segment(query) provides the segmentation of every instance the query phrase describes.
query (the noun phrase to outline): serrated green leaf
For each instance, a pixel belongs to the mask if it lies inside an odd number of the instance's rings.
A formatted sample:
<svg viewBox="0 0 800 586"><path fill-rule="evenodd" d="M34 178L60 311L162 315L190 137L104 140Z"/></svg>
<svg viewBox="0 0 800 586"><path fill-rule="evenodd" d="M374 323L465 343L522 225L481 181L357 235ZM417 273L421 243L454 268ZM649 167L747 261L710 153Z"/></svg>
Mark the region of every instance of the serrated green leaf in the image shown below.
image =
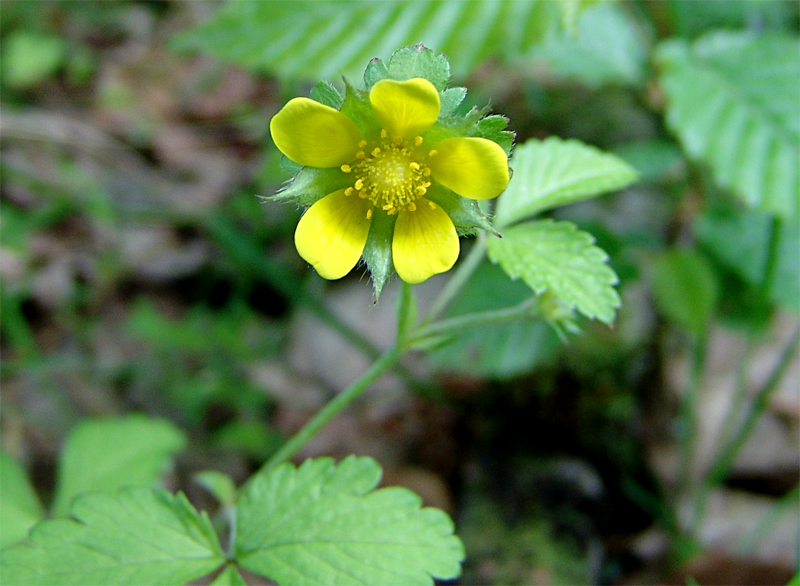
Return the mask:
<svg viewBox="0 0 800 586"><path fill-rule="evenodd" d="M60 456L57 490L52 507L53 516L62 516L67 514L71 500L80 493L95 490L112 492L125 485L153 485L158 481L171 456L186 445L186 436L167 420L149 419L138 414L125 417L96 420L87 420L79 424L70 434Z"/></svg>
<svg viewBox="0 0 800 586"><path fill-rule="evenodd" d="M489 239L488 258L500 265L512 279L521 278L538 294L548 291L569 309L574 308L588 317L607 323L612 322L620 300L614 286L618 281L616 274L606 263L608 256L603 250L593 245L594 239L590 234L577 230L573 223L546 220L517 225L504 230L502 239Z"/></svg>
<svg viewBox="0 0 800 586"><path fill-rule="evenodd" d="M23 469L8 454L0 451L0 548L18 542L26 537L30 528L43 518L44 512L38 498Z"/></svg>
<svg viewBox="0 0 800 586"><path fill-rule="evenodd" d="M619 158L576 140L563 140L553 136L543 141L531 139L516 148L510 162L514 175L506 191L498 199L495 222L496 226L506 226L548 209L596 196L625 187L637 178L635 170Z"/></svg>
<svg viewBox="0 0 800 586"><path fill-rule="evenodd" d="M584 9L575 21L575 35L553 36L534 51L536 61L541 60L555 76L577 80L592 88L613 83L631 85L641 85L645 78L645 66L648 52L645 40L625 7L618 3L606 2ZM561 1L558 5L563 6L569 3Z"/></svg>
<svg viewBox="0 0 800 586"><path fill-rule="evenodd" d="M562 345L553 328L542 320L516 321L463 328L453 337L426 353L426 359L439 370L447 373L458 372L473 376L507 379L527 372L550 361ZM447 315L451 317L513 307L531 298L530 288L522 281L513 281L498 267L485 261L473 274L458 297L453 302Z"/></svg>
<svg viewBox="0 0 800 586"><path fill-rule="evenodd" d="M737 193L748 206L796 221L800 212L800 182L798 162L800 158L800 110L797 99L800 94L800 45L797 38L772 35L753 36L742 33L718 33L707 35L692 45L678 39L662 43L657 50L657 58L662 70L659 80L667 98L666 119L690 156L709 165L718 184Z"/></svg>
<svg viewBox="0 0 800 586"><path fill-rule="evenodd" d="M392 239L397 216L380 213L373 216L367 240L362 254L371 276L377 302L385 285L394 272L392 249Z"/></svg>
<svg viewBox="0 0 800 586"><path fill-rule="evenodd" d="M719 294L719 288L713 270L704 256L692 249L672 249L659 256L654 263L653 288L656 304L663 315L698 336L705 335L708 323L715 311Z"/></svg>
<svg viewBox="0 0 800 586"><path fill-rule="evenodd" d="M444 0L392 0L357 2L342 0L321 0L245 1L227 2L211 20L172 39L172 47L178 50L203 50L243 66L285 78L329 78L343 74L355 80L368 61L376 56L385 59L397 48L422 42L437 54L444 53L449 57L453 73L462 76L487 57L498 56L510 61L518 61L531 55L532 49L545 38L563 31L562 15L557 3L549 0L521 0L510 2L491 0L458 1Z"/></svg>
<svg viewBox="0 0 800 586"><path fill-rule="evenodd" d="M72 518L42 521L33 528L30 535L31 543L13 546L0 552L0 568L4 583L19 585L143 585L164 585L183 584L212 572L224 562L224 557L207 515L198 513L182 494L173 495L164 490L138 487L122 489L114 496L96 492L84 494L74 501L71 511Z"/></svg>
<svg viewBox="0 0 800 586"><path fill-rule="evenodd" d="M726 212L708 212L697 218L694 227L698 239L710 253L745 281L761 290L774 302L796 313L800 310L800 227L796 223L779 221L766 214L753 211L741 211L731 210ZM771 274L767 276L767 267L770 251L775 246L775 265ZM777 240L773 244L773 221L777 232Z"/></svg>
<svg viewBox="0 0 800 586"><path fill-rule="evenodd" d="M380 477L381 469L373 459L350 456L337 465L329 458L308 460L298 469L287 463L251 479L244 489L239 504L236 546L237 560L242 567L270 578L281 584L433 584L433 578L452 579L459 575L463 552L461 541L452 534L454 524L443 511L421 507L421 500L413 493L403 488L389 488L373 491Z"/></svg>

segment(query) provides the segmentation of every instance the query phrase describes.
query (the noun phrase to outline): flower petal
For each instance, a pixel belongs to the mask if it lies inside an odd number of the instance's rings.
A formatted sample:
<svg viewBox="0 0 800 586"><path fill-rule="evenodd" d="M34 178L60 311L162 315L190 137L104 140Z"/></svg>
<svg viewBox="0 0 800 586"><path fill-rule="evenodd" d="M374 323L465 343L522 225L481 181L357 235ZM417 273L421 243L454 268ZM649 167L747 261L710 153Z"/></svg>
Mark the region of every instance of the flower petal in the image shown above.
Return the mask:
<svg viewBox="0 0 800 586"><path fill-rule="evenodd" d="M295 245L301 257L314 266L319 275L326 279L338 279L344 277L357 263L363 251L369 231L371 220L367 218L367 210L373 206L369 200L361 199L354 195L345 197L344 190L339 190L324 197L312 205L300 219L295 234Z"/></svg>
<svg viewBox="0 0 800 586"><path fill-rule="evenodd" d="M487 139L475 137L445 139L435 146L436 155L426 161L435 180L462 196L472 199L490 199L498 196L505 190L509 182L508 161L506 154L498 144Z"/></svg>
<svg viewBox="0 0 800 586"><path fill-rule="evenodd" d="M358 149L358 142L362 140L362 134L353 121L339 111L310 99L301 97L290 100L270 121L270 130L273 140L280 151L290 159L302 165L319 168L328 168L337 167L352 160Z"/></svg>
<svg viewBox="0 0 800 586"><path fill-rule="evenodd" d="M451 220L443 209L424 198L417 198L415 211L400 211L395 226L392 247L392 251L394 266L401 279L412 284L423 282L433 275L449 270L457 260L460 248L458 236Z"/></svg>
<svg viewBox="0 0 800 586"><path fill-rule="evenodd" d="M412 138L422 133L431 127L437 120L440 108L439 93L430 81L420 78L415 78L406 81L380 80L370 90L369 99L378 120L391 136L395 137Z"/></svg>

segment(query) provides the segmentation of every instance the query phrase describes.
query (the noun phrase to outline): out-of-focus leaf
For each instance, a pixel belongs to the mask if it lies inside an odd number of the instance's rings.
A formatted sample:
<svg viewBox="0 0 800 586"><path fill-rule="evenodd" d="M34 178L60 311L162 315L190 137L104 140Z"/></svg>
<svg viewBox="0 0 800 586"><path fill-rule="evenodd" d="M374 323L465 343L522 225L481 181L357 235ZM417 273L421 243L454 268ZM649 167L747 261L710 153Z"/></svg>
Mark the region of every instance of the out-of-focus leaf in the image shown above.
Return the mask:
<svg viewBox="0 0 800 586"><path fill-rule="evenodd" d="M709 165L717 182L740 196L747 205L796 222L800 211L800 109L797 104L800 93L800 43L796 37L769 35L755 36L746 34L716 33L704 37L693 44L678 39L665 42L658 47L657 58L662 70L659 81L667 96L666 120L690 156Z"/></svg>
<svg viewBox="0 0 800 586"><path fill-rule="evenodd" d="M642 181L656 182L674 180L685 176L686 166L680 149L672 142L645 139L624 144L614 149L613 154L621 158L633 167L639 174Z"/></svg>
<svg viewBox="0 0 800 586"><path fill-rule="evenodd" d="M39 521L44 515L40 502L23 469L5 452L0 452L0 549L26 538L29 529Z"/></svg>
<svg viewBox="0 0 800 586"><path fill-rule="evenodd" d="M718 259L740 277L763 292L774 302L796 313L800 310L800 234L800 227L796 223L777 220L766 214L752 211L731 211L723 213L708 212L699 217L695 224L695 231L701 243ZM767 274L770 252L773 246L775 257L772 272ZM777 240L773 242L773 229L777 230Z"/></svg>
<svg viewBox="0 0 800 586"><path fill-rule="evenodd" d="M668 6L676 34L680 36L693 37L714 29L748 29L754 31L767 31L792 30L797 17L796 5L793 1L777 0L730 0L720 1L698 0L669 0Z"/></svg>
<svg viewBox="0 0 800 586"><path fill-rule="evenodd" d="M593 245L594 239L590 234L577 230L573 223L546 220L516 225L505 230L502 239L489 240L488 258L500 265L512 279L521 278L538 296L546 291L570 310L574 308L588 317L607 323L612 322L620 300L614 286L618 281L616 274L607 264L608 256L604 251Z"/></svg>
<svg viewBox="0 0 800 586"><path fill-rule="evenodd" d="M556 76L578 80L591 88L609 84L640 85L644 82L647 48L643 34L637 29L633 19L626 11L623 3L604 2L585 9L576 20L576 35L551 36L534 52L535 60L541 60ZM566 2L557 2L560 6Z"/></svg>
<svg viewBox="0 0 800 586"><path fill-rule="evenodd" d="M454 579L460 574L464 551L460 540L453 535L453 521L441 510L421 507L421 499L409 490L395 487L373 490L380 479L381 469L375 460L350 456L337 465L329 458L307 460L299 469L289 464L282 464L251 479L243 489L239 502L236 541L236 558L242 567L270 578L282 585L297 584L433 584L433 578Z"/></svg>
<svg viewBox="0 0 800 586"><path fill-rule="evenodd" d="M498 227L506 226L551 208L571 203L624 187L636 179L637 173L632 167L619 158L576 140L564 141L554 136L542 141L531 139L516 148L510 164L514 171L514 175L507 189L498 199L495 222Z"/></svg>
<svg viewBox="0 0 800 586"><path fill-rule="evenodd" d="M563 26L563 15L558 3L547 0L518 0L511 2L491 0L416 0L412 2L397 0L355 2L344 0L282 0L274 1L240 0L225 4L211 20L173 39L173 46L179 50L193 49L210 52L226 60L260 71L279 75L286 78L329 78L343 74L356 79L372 57L386 58L399 47L422 43L437 53L444 52L450 59L454 74L463 75L489 56L498 56L515 62L530 56L534 47L550 36L561 33ZM587 2L576 2L569 18L577 18Z"/></svg>
<svg viewBox="0 0 800 586"><path fill-rule="evenodd" d="M18 30L8 36L3 43L3 51L2 70L7 86L19 88L24 88L34 85L50 76L62 65L65 54L65 45L63 40L56 36L24 30Z"/></svg>
<svg viewBox="0 0 800 586"><path fill-rule="evenodd" d="M71 500L78 494L88 491L103 491L110 493L125 485L153 485L158 481L171 456L185 446L186 439L183 433L168 421L151 419L138 415L132 415L122 418L83 421L70 434L61 455L58 476L58 486L52 509L54 515L63 516L68 513Z"/></svg>
<svg viewBox="0 0 800 586"><path fill-rule="evenodd" d="M708 324L715 311L719 295L719 287L713 270L704 256L692 249L672 249L659 256L655 262L653 278L653 290L657 307L664 316L682 326L699 337L705 335Z"/></svg>

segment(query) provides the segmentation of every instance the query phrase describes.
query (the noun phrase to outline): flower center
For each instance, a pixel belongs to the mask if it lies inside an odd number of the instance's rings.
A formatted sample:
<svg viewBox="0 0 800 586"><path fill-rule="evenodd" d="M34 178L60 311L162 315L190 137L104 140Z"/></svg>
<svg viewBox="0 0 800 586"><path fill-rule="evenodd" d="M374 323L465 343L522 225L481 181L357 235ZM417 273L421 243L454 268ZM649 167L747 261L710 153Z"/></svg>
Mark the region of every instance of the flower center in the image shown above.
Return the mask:
<svg viewBox="0 0 800 586"><path fill-rule="evenodd" d="M342 165L341 170L346 173L353 173L355 180L353 185L344 190L347 197L356 192L360 198L370 200L374 207L378 207L391 216L399 211L416 211L415 200L426 193L430 185L430 169L425 163L426 158L436 155L436 151L430 151L427 157L419 158L414 147L419 147L424 140L419 135L409 142L399 137L389 138L386 130L381 130L381 140L370 143L362 140L358 145L361 150L357 153L355 162L351 165ZM367 219L372 217L372 209L367 211Z"/></svg>

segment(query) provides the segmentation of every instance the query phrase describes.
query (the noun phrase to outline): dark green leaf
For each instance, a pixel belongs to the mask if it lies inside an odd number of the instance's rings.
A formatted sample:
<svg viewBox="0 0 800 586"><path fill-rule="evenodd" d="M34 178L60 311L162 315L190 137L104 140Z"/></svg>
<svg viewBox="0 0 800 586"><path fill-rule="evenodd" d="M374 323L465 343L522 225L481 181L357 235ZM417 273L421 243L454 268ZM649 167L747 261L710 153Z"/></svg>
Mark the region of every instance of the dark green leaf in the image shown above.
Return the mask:
<svg viewBox="0 0 800 586"><path fill-rule="evenodd" d="M714 273L707 260L697 251L690 249L674 249L664 253L656 259L653 277L653 289L657 306L663 315L700 337L704 336L709 322L715 311L719 294L718 284Z"/></svg>

